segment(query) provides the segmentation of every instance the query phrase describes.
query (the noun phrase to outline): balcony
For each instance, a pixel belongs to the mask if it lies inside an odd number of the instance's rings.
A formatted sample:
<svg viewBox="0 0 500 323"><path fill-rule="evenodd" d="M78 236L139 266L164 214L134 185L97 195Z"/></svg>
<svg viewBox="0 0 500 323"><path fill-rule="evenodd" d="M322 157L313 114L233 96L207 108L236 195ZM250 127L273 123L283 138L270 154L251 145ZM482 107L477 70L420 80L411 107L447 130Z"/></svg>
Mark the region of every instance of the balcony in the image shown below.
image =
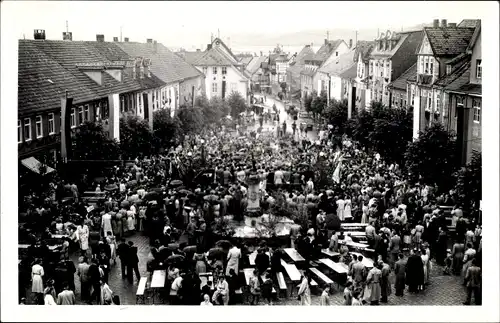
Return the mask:
<svg viewBox="0 0 500 323"><path fill-rule="evenodd" d="M422 85L428 85L432 84L432 80L433 76L432 75L422 74L417 74L417 84Z"/></svg>

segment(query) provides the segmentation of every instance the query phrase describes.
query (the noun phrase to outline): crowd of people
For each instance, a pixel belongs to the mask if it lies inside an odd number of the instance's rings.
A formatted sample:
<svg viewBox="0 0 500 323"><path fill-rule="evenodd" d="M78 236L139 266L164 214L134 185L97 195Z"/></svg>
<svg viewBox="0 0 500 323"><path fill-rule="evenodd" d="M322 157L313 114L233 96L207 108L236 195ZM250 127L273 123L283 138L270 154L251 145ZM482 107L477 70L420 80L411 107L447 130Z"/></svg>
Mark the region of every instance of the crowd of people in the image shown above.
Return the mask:
<svg viewBox="0 0 500 323"><path fill-rule="evenodd" d="M256 250L255 270L250 281L250 304L272 303L272 288L277 285L275 273L281 271L282 246L272 240L263 241L255 246L233 238L224 218L240 224L244 219L247 205L258 201L264 222L269 213L285 213L296 222L290 229L290 243L308 260L317 259L322 247L340 252L340 258L349 268L347 285L344 291L345 305L353 305L386 303L392 289L389 275L394 271L396 296L402 296L407 284L409 293L419 293L429 284L432 261L443 268L444 274L461 275L468 290L467 305L473 293L476 304L480 303L481 227L474 217L464 216L455 191L441 192L431 183L410 183L398 165L386 163L379 154L366 151L347 138L334 138L325 127L318 141L286 135L286 130L278 137L271 133L257 132L239 137L224 131L209 131L187 138L181 146L171 148L162 155L137 158L134 163L114 167L100 180L84 178L79 185L55 178L46 192L25 196L22 211L25 224L21 226L20 236L29 246L20 266L30 270L20 280L21 291L31 279L31 291L37 304L75 304L75 274L80 280L82 302L109 305L121 302L108 285L110 268L120 261L122 278L134 284L133 275L140 280L138 249L127 237L138 231L148 235L151 247L151 257L147 261L147 270L167 269L165 296L176 304L227 305L233 303L243 283L238 270L245 267L249 254ZM346 220L366 224L366 240L373 251L374 267L368 270L363 264L361 256L352 255L346 243L353 239L348 235L339 243L340 223ZM305 273L298 292L301 304L310 305L310 277ZM91 204L79 188L80 184L100 197ZM328 305L328 294L335 290L328 285L321 297L321 305ZM54 236L60 236L56 250L49 248ZM70 256L77 249L78 261L76 267ZM202 279L207 272L214 273L213 281ZM258 191L249 188L251 180L258 182ZM446 215L443 206L453 211ZM453 234L448 227L456 228Z"/></svg>

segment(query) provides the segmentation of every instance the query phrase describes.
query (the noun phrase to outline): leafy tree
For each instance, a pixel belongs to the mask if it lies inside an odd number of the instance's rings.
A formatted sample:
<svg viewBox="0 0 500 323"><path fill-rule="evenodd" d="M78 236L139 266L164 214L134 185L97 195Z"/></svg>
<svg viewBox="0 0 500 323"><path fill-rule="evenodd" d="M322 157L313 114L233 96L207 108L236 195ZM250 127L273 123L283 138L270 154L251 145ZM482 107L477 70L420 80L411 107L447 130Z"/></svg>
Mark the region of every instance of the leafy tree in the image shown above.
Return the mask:
<svg viewBox="0 0 500 323"><path fill-rule="evenodd" d="M203 112L198 108L194 108L190 106L181 106L178 111L177 115L180 121L183 136L184 135L188 135L195 134L201 131L203 127Z"/></svg>
<svg viewBox="0 0 500 323"><path fill-rule="evenodd" d="M369 136L372 131L374 127L374 119L373 114L369 111L364 109L359 111L354 121L353 134L353 138L357 141L362 145L368 147L370 144Z"/></svg>
<svg viewBox="0 0 500 323"><path fill-rule="evenodd" d="M313 111L312 107L313 95L309 95L306 93L304 97L304 105L305 109L307 112L311 112Z"/></svg>
<svg viewBox="0 0 500 323"><path fill-rule="evenodd" d="M436 123L420 133L418 139L409 144L408 148L405 154L405 164L410 176L413 181L420 180L424 183L429 184L437 184L439 189L443 191L450 189L453 185L453 175L457 167L456 143L451 134L446 131L441 124Z"/></svg>
<svg viewBox="0 0 500 323"><path fill-rule="evenodd" d="M123 157L132 159L142 155L152 155L154 148L154 141L155 139L147 121L137 116L129 116L131 115L120 118L120 145Z"/></svg>
<svg viewBox="0 0 500 323"><path fill-rule="evenodd" d="M282 82L280 85L282 89L282 91L285 95L286 93L286 89L287 85L286 82Z"/></svg>
<svg viewBox="0 0 500 323"><path fill-rule="evenodd" d="M335 135L341 135L345 133L347 121L348 111L347 112L348 107L348 103L345 99L340 101L336 100L332 100L328 106L324 110L322 114L329 124L333 125L334 128L332 130Z"/></svg>
<svg viewBox="0 0 500 323"><path fill-rule="evenodd" d="M246 111L247 107L246 101L245 100L239 92L232 92L229 96L227 100L227 103L230 109L230 112L233 119L237 119L242 112Z"/></svg>
<svg viewBox="0 0 500 323"><path fill-rule="evenodd" d="M327 103L328 101L326 92L322 91L320 95L318 97L314 92L313 95L313 100L311 104L311 108L313 113L315 116L322 115L324 110L327 108Z"/></svg>
<svg viewBox="0 0 500 323"><path fill-rule="evenodd" d="M153 133L155 138L155 142L157 150L175 145L180 138L181 134L181 122L177 116L171 117L169 109L160 109L153 112Z"/></svg>
<svg viewBox="0 0 500 323"><path fill-rule="evenodd" d="M460 169L455 175L457 181L456 188L459 200L460 200L466 210L473 210L475 205L476 210L479 206L479 202L482 198L482 157L480 153L473 153L470 163Z"/></svg>
<svg viewBox="0 0 500 323"><path fill-rule="evenodd" d="M216 125L221 123L224 117L229 114L229 107L227 102L218 97L212 97L209 102L207 101L208 104L204 106L202 110L203 112L204 121L208 124L214 124Z"/></svg>
<svg viewBox="0 0 500 323"><path fill-rule="evenodd" d="M120 152L120 144L115 140L110 138L107 132L105 131L100 123L90 122L86 122L77 128L72 147L73 148L72 155L72 159L81 160L115 160L119 158Z"/></svg>

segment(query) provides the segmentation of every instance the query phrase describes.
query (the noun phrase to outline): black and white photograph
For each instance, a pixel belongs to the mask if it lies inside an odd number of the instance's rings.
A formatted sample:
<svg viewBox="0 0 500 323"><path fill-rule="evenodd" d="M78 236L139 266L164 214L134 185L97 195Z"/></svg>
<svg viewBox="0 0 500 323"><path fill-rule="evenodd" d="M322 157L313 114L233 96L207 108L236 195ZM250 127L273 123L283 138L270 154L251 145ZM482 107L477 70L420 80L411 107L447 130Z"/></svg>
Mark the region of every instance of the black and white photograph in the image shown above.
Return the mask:
<svg viewBox="0 0 500 323"><path fill-rule="evenodd" d="M39 320L38 311L48 320L86 320L94 313L109 313L110 320L152 320L150 313L179 313L168 320L182 320L197 314L198 320L367 320L500 321L498 310L498 194L498 2L424 2L204 1L3 1L2 5L2 215L2 309L9 312L4 320ZM197 306L220 307L208 311ZM17 121L17 144L13 139Z"/></svg>

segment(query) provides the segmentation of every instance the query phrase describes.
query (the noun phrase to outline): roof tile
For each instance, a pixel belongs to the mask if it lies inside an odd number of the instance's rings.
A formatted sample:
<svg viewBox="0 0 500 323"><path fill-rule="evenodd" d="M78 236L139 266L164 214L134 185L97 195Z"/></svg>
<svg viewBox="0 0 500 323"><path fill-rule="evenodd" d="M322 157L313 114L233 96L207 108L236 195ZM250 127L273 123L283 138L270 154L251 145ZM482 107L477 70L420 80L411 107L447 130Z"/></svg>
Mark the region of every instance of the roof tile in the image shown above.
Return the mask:
<svg viewBox="0 0 500 323"><path fill-rule="evenodd" d="M457 28L453 27L449 28L430 28L426 27L424 29L435 56L451 56L458 55L466 51L473 33L474 33L474 28Z"/></svg>

